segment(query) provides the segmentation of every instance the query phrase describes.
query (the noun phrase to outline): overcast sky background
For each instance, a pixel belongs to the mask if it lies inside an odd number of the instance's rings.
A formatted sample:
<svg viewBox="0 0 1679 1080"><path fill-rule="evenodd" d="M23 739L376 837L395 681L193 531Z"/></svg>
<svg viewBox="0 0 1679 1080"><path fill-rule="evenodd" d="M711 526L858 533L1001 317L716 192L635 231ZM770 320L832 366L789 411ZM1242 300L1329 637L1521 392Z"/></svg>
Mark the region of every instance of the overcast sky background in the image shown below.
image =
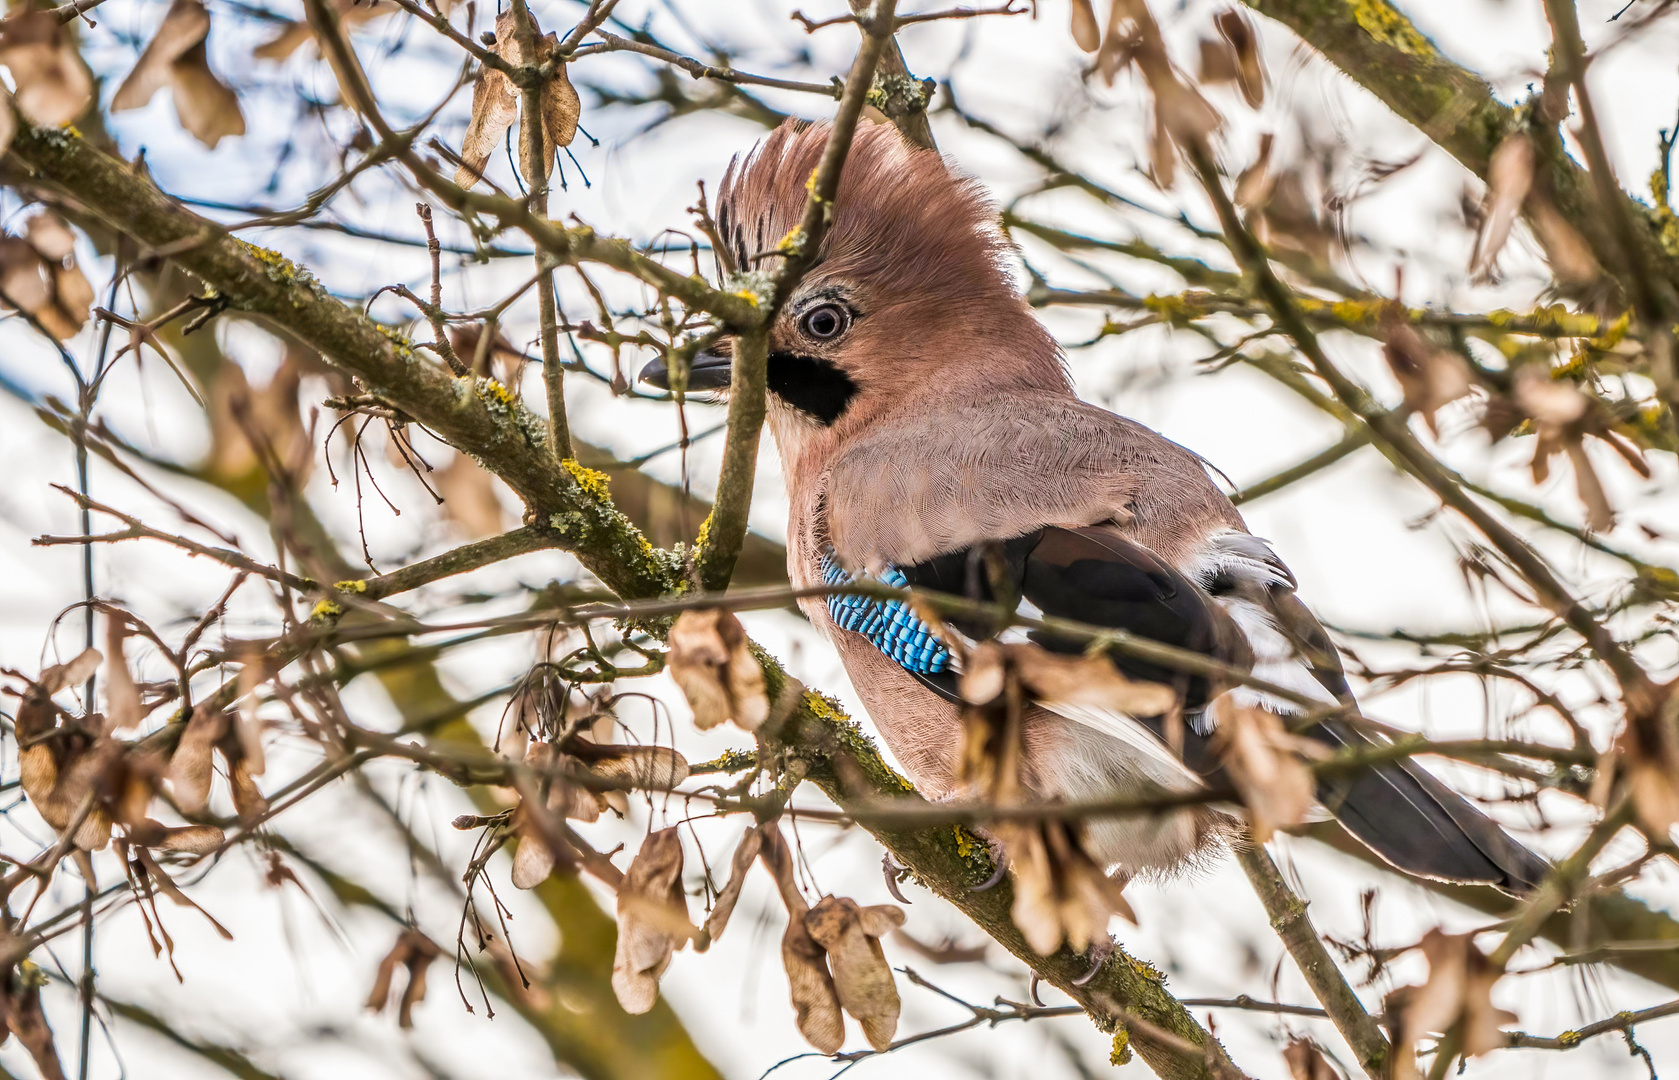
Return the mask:
<svg viewBox="0 0 1679 1080"><path fill-rule="evenodd" d="M132 908L100 926L98 964L105 990L177 1018L182 1031L246 1047L261 1064L289 1077L555 1076L545 1045L511 1012L467 1014L441 961L411 1035L360 1007L395 928L365 911L325 920L294 891L267 890L249 846L236 849L191 891L236 937L225 943L190 911L164 909L184 984L151 954ZM1467 629L1527 617L1509 598L1468 592L1455 563L1469 535L1453 521L1429 516L1438 503L1367 450L1244 511L1253 531L1270 538L1325 621L1347 631ZM952 79L962 106L1026 139L1056 122L1055 153L1146 204L1212 221L1191 191L1159 192L1142 177L1147 123L1137 81L1086 89L1058 0L1042 16L913 26L899 36L913 72ZM178 130L167 93L110 125L126 155L141 149L163 189L197 200L291 206L332 174L330 149L350 131L344 117L298 120L292 97L334 98L332 76L307 47L282 66L251 61L249 50L272 32L212 1L211 64L242 92L249 133L208 151ZM1206 341L1152 328L1073 352L1069 362L1083 395L1158 428L1245 486L1335 443L1339 426L1240 366L1208 378L1194 367ZM602 144L573 146L593 185L555 193L552 211L640 241L688 224L697 179L714 186L729 158L763 133L745 120L705 113L642 133L657 110L594 109L585 89L583 123ZM1236 866L1226 859L1175 881L1129 887L1141 926L1115 926L1128 950L1166 969L1179 996L1252 995L1311 1001ZM34 535L77 531L72 503L47 485L72 482L72 449L15 397L0 395L0 575L0 665L37 669L49 619L82 596L76 550L30 547ZM1466 272L1472 239L1456 210L1469 174L1435 150L1352 207L1352 230L1370 240L1351 270L1386 291L1403 263L1406 302L1474 307L1531 305L1542 282L1526 235L1511 243L1502 286L1470 286ZM679 953L663 986L699 1046L731 1076L747 1080L806 1048L795 1033L777 950L782 914L765 878L755 876L728 935L706 956ZM1285 27L1260 21L1273 90L1258 114L1221 91L1231 172L1249 163L1261 132L1275 132L1282 160L1302 153L1301 130L1340 149L1344 183L1367 161L1403 161L1425 147L1424 138L1298 45ZM849 1076L1029 1077L1108 1075L1106 1039L1078 1017L979 1030L859 1064ZM280 821L284 835L415 913L438 942L452 942L460 904L445 885L413 871L389 831L350 790L329 789ZM683 21L735 51L740 68L820 81L847 68L857 37L843 26L806 38L780 2L651 4L624 0L622 13L689 51L697 48ZM1679 102L1679 21L1668 19L1594 68L1596 96L1623 184L1641 193ZM1460 931L1489 921L1349 859L1284 839L1275 851L1308 896L1320 931L1356 938L1360 887L1379 885L1378 938L1408 943L1436 924ZM1417 24L1514 102L1538 78L1549 40L1540 4L1529 0L1412 5ZM100 549L97 587L157 621L191 616L215 601L227 575L153 545ZM191 461L209 445L195 408L160 363L114 375L99 412L123 436L165 458ZM1671 993L1608 971L1505 978L1498 996L1536 1034L1665 1000ZM445 45L395 18L370 23L356 41L381 97L399 123L429 111L459 63ZM424 251L313 232L246 234L311 268L335 294L359 301L383 284L426 281ZM1466 680L1439 679L1363 699L1377 719L1443 736L1481 731L1521 701ZM1542 502L1560 519L1582 520L1566 465L1535 491L1520 440L1489 454L1467 407L1443 412L1444 458L1475 480ZM1622 519L1613 540L1660 564L1679 565L1679 545L1650 539L1638 525L1679 537L1673 458L1653 455L1654 480L1640 481L1606 454L1597 458ZM599 383L570 382L572 430L629 458L674 441L680 428L672 405L615 400ZM415 481L386 467L379 477L403 516L368 501L366 527L380 569L459 542ZM468 804L447 782L382 763L367 772L454 869L465 867L473 839L447 826ZM1467 1076L1639 1078L1644 1068L1614 1036L1565 1054L1512 1051L1470 1064ZM871 903L886 901L877 846L864 833L801 829L819 886ZM84 39L107 98L168 6L160 0L107 0ZM1034 183L1036 172L1008 147L946 115L933 118L941 149L1006 202ZM747 627L808 683L859 708L833 653L790 614L756 613ZM1266 1080L1288 1075L1277 1051L1285 1031L1306 1031L1341 1051L1329 1024L1219 1011L1216 1030L1240 1065ZM1026 996L1023 968L995 947L986 963L937 968L889 941L887 957L976 1002ZM1021 212L1076 231L1117 238L1174 235L1141 213L1121 216L1065 191L1030 197ZM53 354L13 319L0 324L0 376L31 395L73 396ZM512 679L534 659L530 642L503 639L445 659L449 685L463 695ZM575 573L567 557L545 552L422 592L410 603L432 612L460 593ZM334 206L344 221L415 236L412 196L372 176ZM119 1023L113 1028L128 1077L221 1075L151 1035ZM267 553L266 528L221 493L162 479L165 489ZM527 262L450 271L445 302L478 307L528 276ZM909 931L925 941L981 939L956 912L910 885ZM279 361L278 343L248 323L215 328L257 384ZM766 437L753 527L780 538L786 523L779 464ZM1331 335L1333 354L1391 402L1398 397L1372 342ZM1541 538L1570 579L1595 598L1616 587L1616 567ZM120 476L95 466L92 494L171 528L167 512ZM578 85L646 86L641 59L604 55L573 68ZM1186 63L1214 8L1198 2L1155 9ZM521 955L546 955L546 919L528 898L503 887ZM962 1011L904 983L903 1035L961 1019ZM344 538L355 535L354 497L315 473L314 503ZM0 822L2 849L30 855L51 835L25 807ZM1119 259L1097 263L1135 291L1180 291L1173 274ZM1090 273L1028 242L1024 256L1056 286L1100 285ZM317 760L312 747L279 741L262 785L270 791ZM697 761L748 741L736 731L697 735L678 722L677 747ZM364 679L344 695L359 723L390 724L390 704ZM601 848L638 840L650 818L643 804L624 823L585 827ZM75 1001L61 990L47 999L62 1054L74 1061ZM1679 1022L1639 1029L1658 1065L1679 1066ZM1529 841L1555 853L1579 838L1577 809L1545 803L1560 828ZM1094 310L1045 316L1065 342L1089 340L1103 313ZM721 444L712 439L687 455L694 490L710 490ZM1580 9L1589 42L1604 39L1619 1L1589 0ZM699 823L712 866L725 859L741 824ZM1679 876L1662 866L1634 891L1672 910ZM765 92L774 106L812 117L832 111L823 98ZM567 28L583 6L544 0L532 5L545 28ZM784 1080L830 1077L840 1066L813 1056L780 1068ZM1555 683L1569 702L1588 704L1600 688L1580 674ZM1369 663L1405 663L1405 650L1348 638ZM459 93L438 132L457 145L471 94ZM1402 959L1365 998L1421 976L1420 961ZM534 338L534 308L521 305L506 330L517 343ZM234 626L260 629L274 613L254 603L235 611ZM15 1041L0 1050L0 1064L22 1076L33 1069ZM683 721L683 700L662 677L646 684ZM647 465L661 479L681 481L681 462L671 453ZM85 249L82 260L100 293L110 263ZM79 621L62 623L58 656L80 649ZM689 404L695 431L721 421L720 408ZM568 312L587 315L573 276L561 274ZM1489 778L1441 768L1471 791L1496 790ZM624 718L650 738L651 710L628 704ZM92 1076L119 1076L119 1061L101 1048ZM72 971L79 948L65 938L54 951ZM839 0L810 0L813 18L839 12ZM1671 669L1671 647L1657 643L1647 661ZM387 297L373 311L392 320L409 314ZM79 889L62 875L55 901L71 904ZM1514 829L1533 825L1530 813L1499 811ZM542 402L540 372L531 371L526 400ZM474 717L493 732L499 704ZM496 159L490 176L508 184L507 162ZM420 440L435 465L450 452ZM92 355L87 331L69 349ZM1148 1076L1140 1061L1118 1075Z"/></svg>

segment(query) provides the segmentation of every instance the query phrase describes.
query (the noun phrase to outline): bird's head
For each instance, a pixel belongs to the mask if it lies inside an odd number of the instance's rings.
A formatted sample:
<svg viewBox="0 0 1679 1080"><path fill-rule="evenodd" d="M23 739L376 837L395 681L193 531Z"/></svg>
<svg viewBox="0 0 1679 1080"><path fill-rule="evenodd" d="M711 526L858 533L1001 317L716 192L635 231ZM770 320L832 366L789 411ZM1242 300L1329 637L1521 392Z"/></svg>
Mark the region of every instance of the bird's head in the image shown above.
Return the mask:
<svg viewBox="0 0 1679 1080"><path fill-rule="evenodd" d="M1000 228L998 212L976 180L952 172L937 152L910 147L889 124L860 123L841 174L834 215L815 262L780 310L770 336L768 366L770 419L784 455L817 433L852 431L932 395L959 396L991 392L1008 385L1067 386L1058 348L1023 300L1009 272L1011 248ZM715 214L724 263L737 271L774 273L783 260L776 249L799 224L829 126L788 121L750 153L733 160L718 191ZM727 389L732 346L728 339L695 359L689 389ZM656 361L640 377L656 386L669 381L662 362Z"/></svg>

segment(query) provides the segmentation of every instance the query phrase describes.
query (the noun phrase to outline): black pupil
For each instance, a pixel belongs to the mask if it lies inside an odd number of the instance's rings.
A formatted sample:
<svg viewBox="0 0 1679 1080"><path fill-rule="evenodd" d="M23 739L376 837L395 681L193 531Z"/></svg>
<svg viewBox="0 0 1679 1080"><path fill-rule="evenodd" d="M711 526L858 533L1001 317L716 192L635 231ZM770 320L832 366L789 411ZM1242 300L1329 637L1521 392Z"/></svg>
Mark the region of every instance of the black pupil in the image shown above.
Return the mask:
<svg viewBox="0 0 1679 1080"><path fill-rule="evenodd" d="M837 334L840 328L840 319L836 310L828 306L824 306L811 313L807 318L807 328L811 335L818 338L828 338Z"/></svg>

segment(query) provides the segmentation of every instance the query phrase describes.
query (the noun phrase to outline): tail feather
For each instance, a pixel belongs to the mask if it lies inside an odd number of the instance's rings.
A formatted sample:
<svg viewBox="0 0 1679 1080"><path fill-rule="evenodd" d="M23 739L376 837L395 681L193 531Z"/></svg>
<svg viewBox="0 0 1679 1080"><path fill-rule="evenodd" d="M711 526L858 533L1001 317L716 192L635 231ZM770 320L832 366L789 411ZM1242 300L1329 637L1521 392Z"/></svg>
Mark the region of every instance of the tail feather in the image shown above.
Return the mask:
<svg viewBox="0 0 1679 1080"><path fill-rule="evenodd" d="M1536 888L1550 868L1541 858L1511 838L1495 822L1412 760L1377 763L1352 775L1327 780L1320 786L1319 798L1348 831L1394 867L1417 876L1459 882L1488 884L1520 896ZM1335 747L1372 747L1378 744L1343 724L1330 720L1313 729L1312 736Z"/></svg>

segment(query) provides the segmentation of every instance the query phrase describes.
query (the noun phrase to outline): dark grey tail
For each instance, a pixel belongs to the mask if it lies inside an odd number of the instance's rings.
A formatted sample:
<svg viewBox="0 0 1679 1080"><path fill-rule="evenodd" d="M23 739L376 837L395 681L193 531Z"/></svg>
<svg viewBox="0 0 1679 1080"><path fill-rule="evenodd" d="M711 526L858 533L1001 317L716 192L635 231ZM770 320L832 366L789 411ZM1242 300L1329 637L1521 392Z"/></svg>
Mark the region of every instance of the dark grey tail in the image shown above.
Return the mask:
<svg viewBox="0 0 1679 1080"><path fill-rule="evenodd" d="M1455 882L1487 884L1520 896L1535 889L1550 869L1545 861L1506 834L1496 823L1412 760L1406 759L1376 764L1345 776L1326 779L1319 787L1319 799L1354 836L1395 867L1412 875ZM1370 738L1338 721L1328 721L1311 730L1310 735L1338 749L1377 746Z"/></svg>

